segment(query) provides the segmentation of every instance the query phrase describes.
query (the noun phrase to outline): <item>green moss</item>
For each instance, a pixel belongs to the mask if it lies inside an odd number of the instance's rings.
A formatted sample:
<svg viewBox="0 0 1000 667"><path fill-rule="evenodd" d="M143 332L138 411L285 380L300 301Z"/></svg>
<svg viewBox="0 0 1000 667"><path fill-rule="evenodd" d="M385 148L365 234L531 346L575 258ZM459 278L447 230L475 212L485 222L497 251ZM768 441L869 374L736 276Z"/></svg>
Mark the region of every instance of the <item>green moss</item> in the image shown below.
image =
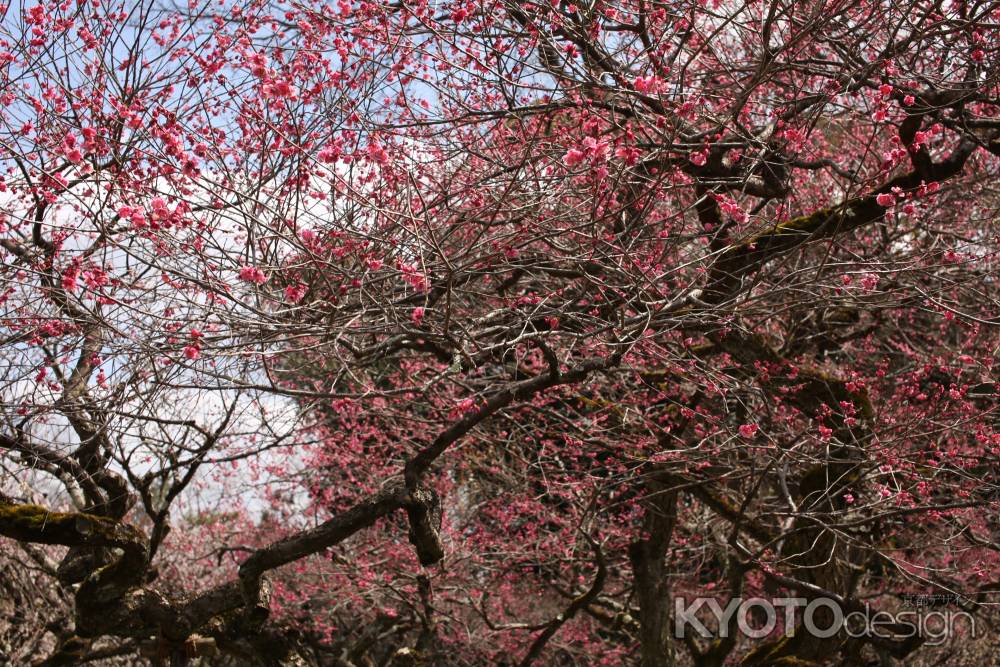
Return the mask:
<svg viewBox="0 0 1000 667"><path fill-rule="evenodd" d="M752 665L763 665L767 664L781 654L784 649L788 646L792 638L785 636L775 641L762 644L749 652L741 662L741 665L749 666Z"/></svg>
<svg viewBox="0 0 1000 667"><path fill-rule="evenodd" d="M597 410L607 408L611 410L615 415L624 420L626 414L617 403L601 398L593 399L580 394L573 397L585 406Z"/></svg>
<svg viewBox="0 0 1000 667"><path fill-rule="evenodd" d="M117 523L106 518L86 513L70 513L52 512L41 506L30 504L17 504L0 502L0 534L19 540L51 544L123 547L141 545L143 537L136 529L129 525Z"/></svg>
<svg viewBox="0 0 1000 667"><path fill-rule="evenodd" d="M740 663L741 667L818 667L817 663L809 660L797 657L793 654L799 643L799 635L794 635L790 637L783 637L775 641L769 642L759 646L748 653Z"/></svg>
<svg viewBox="0 0 1000 667"><path fill-rule="evenodd" d="M75 518L80 515L51 512L40 506L27 504L23 505L0 504L0 532L8 528L34 531L57 530L75 527Z"/></svg>
<svg viewBox="0 0 1000 667"><path fill-rule="evenodd" d="M872 403L868 394L867 390L861 390L852 394L855 405L861 409L862 415L866 420L873 420L875 415Z"/></svg>
<svg viewBox="0 0 1000 667"><path fill-rule="evenodd" d="M758 243L769 238L798 235L815 232L825 224L838 212L834 208L822 208L810 214L799 216L780 222L770 229L757 234L752 237L742 245L746 246L754 243Z"/></svg>

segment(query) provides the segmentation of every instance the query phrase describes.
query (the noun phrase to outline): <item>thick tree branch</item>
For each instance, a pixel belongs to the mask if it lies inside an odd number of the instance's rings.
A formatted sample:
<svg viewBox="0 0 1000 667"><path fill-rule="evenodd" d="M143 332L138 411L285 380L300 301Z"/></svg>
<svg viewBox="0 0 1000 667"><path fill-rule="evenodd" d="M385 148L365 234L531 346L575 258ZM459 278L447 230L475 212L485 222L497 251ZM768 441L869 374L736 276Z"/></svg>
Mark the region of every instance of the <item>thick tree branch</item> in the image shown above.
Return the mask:
<svg viewBox="0 0 1000 667"><path fill-rule="evenodd" d="M977 147L976 143L968 139L963 139L949 157L937 164L929 165L920 172L915 171L893 178L867 196L854 198L837 205L784 221L731 246L717 257L710 270L702 301L714 305L728 301L744 291L743 280L756 272L766 263L812 240L831 237L865 226L882 219L888 209L877 202L878 195L892 192L897 189L904 193L914 192L927 179L942 181L958 174Z"/></svg>

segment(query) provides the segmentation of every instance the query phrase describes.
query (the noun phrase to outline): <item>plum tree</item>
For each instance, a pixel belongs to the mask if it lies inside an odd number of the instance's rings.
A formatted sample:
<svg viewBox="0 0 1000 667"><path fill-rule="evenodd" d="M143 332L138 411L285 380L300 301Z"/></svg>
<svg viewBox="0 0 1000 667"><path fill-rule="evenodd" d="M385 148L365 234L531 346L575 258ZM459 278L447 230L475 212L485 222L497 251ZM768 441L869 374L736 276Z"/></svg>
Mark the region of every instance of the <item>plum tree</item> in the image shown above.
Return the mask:
<svg viewBox="0 0 1000 667"><path fill-rule="evenodd" d="M781 621L766 638L740 636L734 615L708 638L675 632L676 600L795 596L833 600L844 610L900 611L909 594L943 593L981 629L996 621L1000 437L995 369L1000 341L996 178L1000 164L999 5L990 2L605 0L466 0L406 3L232 0L167 8L149 0L45 1L4 6L0 45L0 276L3 423L0 427L0 589L37 604L0 607L0 657L19 664L139 663L396 665L411 664L863 665L973 663L996 648L988 631L963 644L933 642L929 632L815 635Z"/></svg>

